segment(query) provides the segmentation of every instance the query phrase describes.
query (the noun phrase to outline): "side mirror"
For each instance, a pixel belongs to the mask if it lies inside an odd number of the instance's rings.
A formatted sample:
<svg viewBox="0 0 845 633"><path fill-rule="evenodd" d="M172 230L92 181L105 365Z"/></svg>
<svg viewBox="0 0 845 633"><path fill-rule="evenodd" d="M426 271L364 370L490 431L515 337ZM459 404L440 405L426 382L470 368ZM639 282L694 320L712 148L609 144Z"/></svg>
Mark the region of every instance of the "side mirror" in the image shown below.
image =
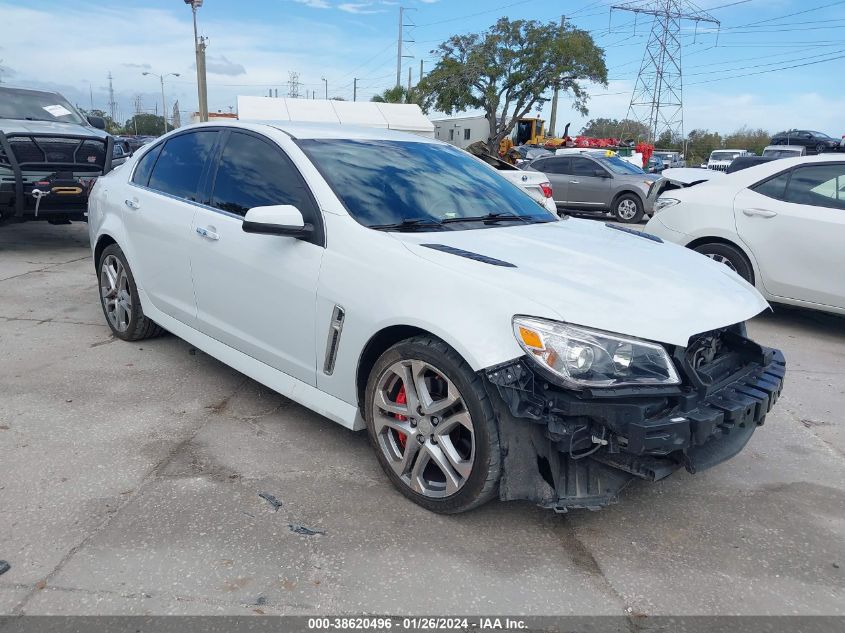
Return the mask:
<svg viewBox="0 0 845 633"><path fill-rule="evenodd" d="M106 128L105 120L103 117L92 115L88 115L87 119L90 125L98 129L105 130Z"/></svg>
<svg viewBox="0 0 845 633"><path fill-rule="evenodd" d="M301 212L294 205L274 205L252 208L247 211L242 226L243 231L249 233L287 236L298 238L307 238L313 233L313 225L305 223Z"/></svg>

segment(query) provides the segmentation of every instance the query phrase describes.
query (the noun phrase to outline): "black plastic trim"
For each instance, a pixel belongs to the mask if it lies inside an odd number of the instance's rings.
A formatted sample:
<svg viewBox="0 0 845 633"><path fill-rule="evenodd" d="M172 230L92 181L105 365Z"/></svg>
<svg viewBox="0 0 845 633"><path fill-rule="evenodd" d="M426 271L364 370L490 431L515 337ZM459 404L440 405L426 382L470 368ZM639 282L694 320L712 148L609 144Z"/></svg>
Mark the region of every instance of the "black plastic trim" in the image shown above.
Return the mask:
<svg viewBox="0 0 845 633"><path fill-rule="evenodd" d="M496 266L512 268L518 268L515 264L487 256L457 248L440 244L421 244L421 246L446 253L451 254L484 263Z"/></svg>

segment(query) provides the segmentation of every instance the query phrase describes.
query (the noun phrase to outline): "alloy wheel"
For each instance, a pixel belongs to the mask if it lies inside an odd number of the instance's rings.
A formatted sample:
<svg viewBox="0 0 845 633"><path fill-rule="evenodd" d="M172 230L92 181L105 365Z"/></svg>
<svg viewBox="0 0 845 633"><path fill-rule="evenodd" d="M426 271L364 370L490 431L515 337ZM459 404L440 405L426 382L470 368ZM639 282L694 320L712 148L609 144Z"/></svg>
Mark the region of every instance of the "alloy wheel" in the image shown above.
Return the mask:
<svg viewBox="0 0 845 633"><path fill-rule="evenodd" d="M635 201L629 198L625 198L618 203L617 208L617 212L620 219L627 220L633 219L636 215L638 210Z"/></svg>
<svg viewBox="0 0 845 633"><path fill-rule="evenodd" d="M119 332L127 332L132 316L132 301L128 275L125 268L119 259L113 255L107 255L101 264L100 275L101 299L108 319L113 328Z"/></svg>
<svg viewBox="0 0 845 633"><path fill-rule="evenodd" d="M378 446L390 466L402 482L416 493L433 498L444 498L455 494L464 486L472 471L475 455L475 437L471 417L463 398L454 383L432 365L420 360L402 360L390 366L381 376L374 393L373 420Z"/></svg>
<svg viewBox="0 0 845 633"><path fill-rule="evenodd" d="M705 253L705 256L709 258L726 266L734 272L738 272L735 266L731 260L725 256L721 254L709 253Z"/></svg>

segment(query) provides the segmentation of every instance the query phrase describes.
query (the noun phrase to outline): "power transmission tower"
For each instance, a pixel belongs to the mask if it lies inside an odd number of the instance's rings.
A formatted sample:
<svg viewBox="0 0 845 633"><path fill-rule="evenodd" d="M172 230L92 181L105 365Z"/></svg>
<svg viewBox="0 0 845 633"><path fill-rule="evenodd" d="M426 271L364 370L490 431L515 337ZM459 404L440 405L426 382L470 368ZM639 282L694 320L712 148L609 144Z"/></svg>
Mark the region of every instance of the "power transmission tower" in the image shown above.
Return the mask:
<svg viewBox="0 0 845 633"><path fill-rule="evenodd" d="M111 120L114 121L116 120L116 107L117 105L114 96L113 82L112 73L110 72L108 73L109 91L109 109Z"/></svg>
<svg viewBox="0 0 845 633"><path fill-rule="evenodd" d="M653 20L651 30L631 99L626 119L635 119L648 127L650 135L649 141L653 142L667 132L675 139L684 139L681 24L685 21L713 24L718 28L720 22L688 0L653 0L646 4L627 3L611 6L611 13L616 10L652 16Z"/></svg>
<svg viewBox="0 0 845 633"><path fill-rule="evenodd" d="M288 97L293 98L300 98L299 88L300 84L299 79L299 73L293 71L289 71L288 92Z"/></svg>

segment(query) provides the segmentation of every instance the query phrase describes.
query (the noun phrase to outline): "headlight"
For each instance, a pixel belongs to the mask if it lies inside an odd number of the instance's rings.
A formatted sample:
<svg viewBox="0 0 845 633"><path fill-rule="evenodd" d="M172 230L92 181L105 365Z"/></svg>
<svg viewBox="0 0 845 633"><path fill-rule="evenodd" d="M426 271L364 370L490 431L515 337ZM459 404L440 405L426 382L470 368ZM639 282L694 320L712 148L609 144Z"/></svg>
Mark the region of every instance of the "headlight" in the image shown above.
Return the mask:
<svg viewBox="0 0 845 633"><path fill-rule="evenodd" d="M565 384L576 388L591 387L613 387L627 385L673 385L682 382L665 348L658 344L558 322L536 318L519 316L513 318L513 329L518 342L531 358L558 377Z"/></svg>
<svg viewBox="0 0 845 633"><path fill-rule="evenodd" d="M679 199L659 197L655 203L654 208L655 213L669 207L674 206L680 203Z"/></svg>

